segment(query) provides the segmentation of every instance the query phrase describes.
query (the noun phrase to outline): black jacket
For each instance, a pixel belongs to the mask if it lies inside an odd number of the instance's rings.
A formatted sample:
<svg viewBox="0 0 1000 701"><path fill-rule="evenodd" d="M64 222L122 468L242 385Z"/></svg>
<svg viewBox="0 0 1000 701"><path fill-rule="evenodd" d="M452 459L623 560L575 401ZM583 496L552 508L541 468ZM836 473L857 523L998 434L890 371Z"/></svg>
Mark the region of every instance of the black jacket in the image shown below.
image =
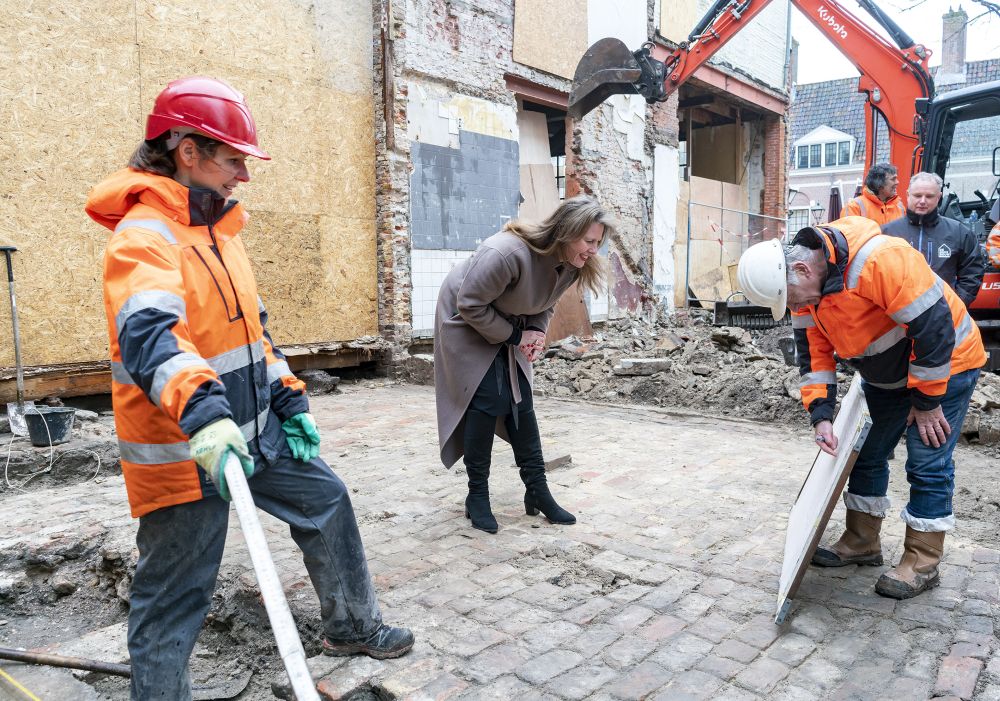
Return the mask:
<svg viewBox="0 0 1000 701"><path fill-rule="evenodd" d="M908 209L906 216L885 224L882 228L883 233L904 238L915 248L922 253L934 272L946 283L953 288L967 307L976 298L982 282L984 266L979 244L973 231L967 226L953 219L939 216L937 209L921 216Z"/></svg>

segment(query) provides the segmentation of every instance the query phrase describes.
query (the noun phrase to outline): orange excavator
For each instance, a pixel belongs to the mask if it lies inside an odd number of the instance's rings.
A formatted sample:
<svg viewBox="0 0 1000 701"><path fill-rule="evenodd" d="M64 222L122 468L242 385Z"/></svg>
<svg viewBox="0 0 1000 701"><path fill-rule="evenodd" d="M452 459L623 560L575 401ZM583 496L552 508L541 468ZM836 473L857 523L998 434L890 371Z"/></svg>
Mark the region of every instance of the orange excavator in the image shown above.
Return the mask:
<svg viewBox="0 0 1000 701"><path fill-rule="evenodd" d="M946 181L940 213L971 225L983 242L994 221L1000 176L1000 119L1000 80L937 95L927 65L932 51L914 41L872 0L856 1L891 37L889 41L834 0L790 0L859 70L858 90L866 95L864 168L875 163L878 144L888 142L888 160L899 168L899 192L905 192L912 174L922 170L937 173ZM601 39L588 49L577 67L569 100L569 116L579 119L614 94L639 94L651 103L665 100L769 4L772 0L716 0L684 41L675 49L650 40L633 52L616 38ZM1000 271L987 261L982 288L970 310L980 328L990 353L990 369L1000 369ZM956 178L962 165L950 156L960 142L965 149L971 141L978 152L972 159L993 164L987 185L974 191L975 199L964 199L950 188L949 171Z"/></svg>

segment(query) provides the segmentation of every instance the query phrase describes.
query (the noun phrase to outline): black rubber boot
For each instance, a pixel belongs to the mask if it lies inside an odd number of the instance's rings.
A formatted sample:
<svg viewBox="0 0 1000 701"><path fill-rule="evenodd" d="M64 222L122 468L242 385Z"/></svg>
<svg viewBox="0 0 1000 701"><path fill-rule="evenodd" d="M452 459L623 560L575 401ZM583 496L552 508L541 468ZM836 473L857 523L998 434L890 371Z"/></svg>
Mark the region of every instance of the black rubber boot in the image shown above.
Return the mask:
<svg viewBox="0 0 1000 701"><path fill-rule="evenodd" d="M399 657L405 654L414 646L414 635L409 629L400 627L393 627L383 624L372 634L367 639L354 641L335 641L324 638L322 642L324 654L331 656L346 656L358 654L363 654L376 659L390 659Z"/></svg>
<svg viewBox="0 0 1000 701"><path fill-rule="evenodd" d="M575 516L558 505L550 493L547 483L541 443L534 409L520 412L518 418L518 424L515 428L513 417L508 415L505 422L521 478L526 488L524 500L526 515L536 515L541 511L551 523L565 525L576 524Z"/></svg>
<svg viewBox="0 0 1000 701"><path fill-rule="evenodd" d="M488 483L496 421L496 417L474 410L470 410L466 412L464 436L464 461L468 477L469 492L465 504L465 516L470 519L474 528L490 533L497 533L498 524L490 508Z"/></svg>

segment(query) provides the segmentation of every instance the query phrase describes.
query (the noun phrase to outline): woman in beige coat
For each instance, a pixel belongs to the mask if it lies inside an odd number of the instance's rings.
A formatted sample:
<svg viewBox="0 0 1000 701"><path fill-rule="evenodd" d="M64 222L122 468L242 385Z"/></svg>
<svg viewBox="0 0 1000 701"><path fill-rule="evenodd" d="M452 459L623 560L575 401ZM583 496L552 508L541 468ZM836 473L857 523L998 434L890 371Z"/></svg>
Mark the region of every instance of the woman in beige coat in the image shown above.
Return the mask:
<svg viewBox="0 0 1000 701"><path fill-rule="evenodd" d="M532 402L532 363L544 350L545 333L559 297L577 279L597 293L602 275L597 250L614 225L608 213L592 198L580 196L567 200L542 224L512 221L503 230L484 241L470 258L453 268L439 291L435 325L435 384L441 461L449 468L463 455L470 487L464 510L474 527L494 534L499 528L490 508L488 482L494 433L510 442L526 489L524 502L527 515L537 515L540 510L552 523L575 524L576 518L557 504L548 490L538 428Z"/></svg>

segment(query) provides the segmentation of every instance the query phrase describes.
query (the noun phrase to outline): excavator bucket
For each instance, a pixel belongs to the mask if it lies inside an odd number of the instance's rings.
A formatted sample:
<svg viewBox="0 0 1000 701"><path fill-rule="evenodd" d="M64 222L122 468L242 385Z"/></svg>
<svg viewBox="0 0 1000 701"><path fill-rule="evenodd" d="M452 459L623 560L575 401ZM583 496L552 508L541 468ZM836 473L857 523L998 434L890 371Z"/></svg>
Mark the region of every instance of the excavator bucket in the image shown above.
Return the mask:
<svg viewBox="0 0 1000 701"><path fill-rule="evenodd" d="M595 108L611 95L618 94L635 94L639 92L635 86L643 74L638 62L633 54L621 40L614 38L604 38L593 44L584 55L576 69L569 97L568 114L575 119L580 119Z"/></svg>

